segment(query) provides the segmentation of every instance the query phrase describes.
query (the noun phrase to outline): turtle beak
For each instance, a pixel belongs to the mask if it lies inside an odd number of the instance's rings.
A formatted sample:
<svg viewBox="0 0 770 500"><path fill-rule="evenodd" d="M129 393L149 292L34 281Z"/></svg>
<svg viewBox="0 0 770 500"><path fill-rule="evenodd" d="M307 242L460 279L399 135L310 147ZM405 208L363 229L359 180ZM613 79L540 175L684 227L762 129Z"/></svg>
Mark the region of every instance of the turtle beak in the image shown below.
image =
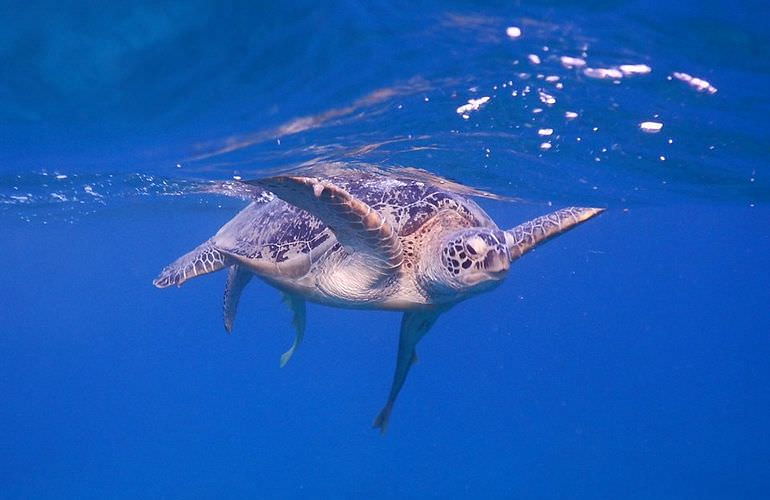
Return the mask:
<svg viewBox="0 0 770 500"><path fill-rule="evenodd" d="M490 249L484 259L483 264L484 271L490 279L497 280L503 279L506 275L510 266L510 260L507 249Z"/></svg>

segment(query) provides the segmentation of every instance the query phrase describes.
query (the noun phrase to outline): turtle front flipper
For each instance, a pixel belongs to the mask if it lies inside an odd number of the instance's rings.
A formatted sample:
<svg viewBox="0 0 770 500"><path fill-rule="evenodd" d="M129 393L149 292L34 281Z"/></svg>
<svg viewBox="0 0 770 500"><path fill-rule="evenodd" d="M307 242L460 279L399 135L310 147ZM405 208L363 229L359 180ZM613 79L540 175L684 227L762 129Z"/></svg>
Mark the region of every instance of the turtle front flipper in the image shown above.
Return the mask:
<svg viewBox="0 0 770 500"><path fill-rule="evenodd" d="M602 208L574 207L568 207L526 222L506 231L506 240L511 260L515 260L536 246L550 239L571 229L604 211Z"/></svg>
<svg viewBox="0 0 770 500"><path fill-rule="evenodd" d="M162 270L159 276L153 281L153 285L159 288L164 288L173 285L181 286L183 283L192 278L220 270L232 263L231 258L214 246L211 241L207 241L190 252L184 255Z"/></svg>
<svg viewBox="0 0 770 500"><path fill-rule="evenodd" d="M402 247L397 233L378 212L340 187L329 182L309 177L280 176L248 182L267 189L286 202L308 212L319 219L333 231L339 242L353 252L359 252L370 257L370 266L385 275L399 268L403 260Z"/></svg>
<svg viewBox="0 0 770 500"><path fill-rule="evenodd" d="M306 301L301 297L297 295L284 292L283 297L284 302L288 305L293 314L292 323L295 329L295 335L294 340L290 348L280 357L280 367L283 368L291 358L303 339L306 325Z"/></svg>
<svg viewBox="0 0 770 500"><path fill-rule="evenodd" d="M223 316L225 329L228 333L232 332L233 325L236 314L239 301L243 290L252 278L253 274L239 264L234 264L229 268L223 301Z"/></svg>
<svg viewBox="0 0 770 500"><path fill-rule="evenodd" d="M385 405L374 421L373 428L380 428L381 434L386 431L392 409L398 395L403 386L411 367L417 360L415 348L417 344L429 330L443 311L439 310L430 310L428 311L408 311L404 313L401 324L398 352L397 363L389 396Z"/></svg>

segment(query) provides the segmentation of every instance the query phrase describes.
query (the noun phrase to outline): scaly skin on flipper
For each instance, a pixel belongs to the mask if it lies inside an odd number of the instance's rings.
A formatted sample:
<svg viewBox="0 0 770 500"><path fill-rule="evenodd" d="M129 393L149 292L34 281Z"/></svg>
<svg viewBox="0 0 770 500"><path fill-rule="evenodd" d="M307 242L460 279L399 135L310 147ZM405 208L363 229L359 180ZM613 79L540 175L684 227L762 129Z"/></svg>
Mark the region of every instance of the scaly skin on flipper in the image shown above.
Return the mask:
<svg viewBox="0 0 770 500"><path fill-rule="evenodd" d="M165 268L153 282L156 287L163 288L173 285L181 286L186 281L197 276L217 271L230 264L230 259L208 241L181 257Z"/></svg>
<svg viewBox="0 0 770 500"><path fill-rule="evenodd" d="M286 177L264 179L252 182L269 190L285 201L311 213L331 228L340 243L351 249L366 253L374 258L372 264L384 272L391 272L399 267L403 260L401 244L397 232L385 221L381 215L367 204L334 184L310 177Z"/></svg>
<svg viewBox="0 0 770 500"><path fill-rule="evenodd" d="M511 256L511 260L515 260L536 246L575 227L579 224L603 212L605 209L598 208L576 207L568 207L526 222L506 231L506 240Z"/></svg>

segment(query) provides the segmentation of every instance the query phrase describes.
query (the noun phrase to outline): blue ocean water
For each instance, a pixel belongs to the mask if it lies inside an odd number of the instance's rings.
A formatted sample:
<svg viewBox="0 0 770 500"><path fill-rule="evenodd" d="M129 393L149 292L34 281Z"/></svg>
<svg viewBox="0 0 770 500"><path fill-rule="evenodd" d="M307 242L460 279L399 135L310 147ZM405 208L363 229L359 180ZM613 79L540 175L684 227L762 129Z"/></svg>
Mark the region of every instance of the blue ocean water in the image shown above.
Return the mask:
<svg viewBox="0 0 770 500"><path fill-rule="evenodd" d="M2 2L0 40L0 312L0 498L258 497L263 498L766 498L770 492L770 235L769 127L770 49L766 2L541 1L537 2L132 2ZM341 310L309 305L306 341L286 368L277 365L293 336L290 316L275 289L255 282L245 292L233 335L225 334L221 320L222 273L195 280L178 289L157 290L150 284L161 268L208 237L245 205L233 180L330 162L419 168L514 199L479 201L504 228L566 205L607 206L606 213L516 261L506 282L492 293L467 300L444 315L419 346L420 361L411 372L385 437L369 428L386 397L394 367L399 316L395 313ZM642 131L644 121L663 125L656 134Z"/></svg>

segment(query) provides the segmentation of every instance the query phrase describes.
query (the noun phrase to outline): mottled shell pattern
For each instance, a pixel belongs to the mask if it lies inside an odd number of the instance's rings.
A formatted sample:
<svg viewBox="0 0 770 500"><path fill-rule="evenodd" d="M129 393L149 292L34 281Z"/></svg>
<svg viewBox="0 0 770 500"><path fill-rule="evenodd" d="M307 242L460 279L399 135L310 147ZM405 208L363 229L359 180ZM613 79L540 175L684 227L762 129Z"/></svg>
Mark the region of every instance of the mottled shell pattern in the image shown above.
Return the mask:
<svg viewBox="0 0 770 500"><path fill-rule="evenodd" d="M249 259L273 264L278 275L290 277L306 275L321 256L331 252L345 251L329 228L314 216L268 193L263 193L220 230L212 240L218 246L232 253ZM440 210L454 211L458 216L458 229L465 227L483 227L496 228L495 224L477 204L467 197L440 187L436 184L408 177L386 176L367 172L351 171L325 177L323 180L338 186L376 210L397 233L405 245L404 251L407 263L418 249L413 247L414 238L409 238Z"/></svg>

